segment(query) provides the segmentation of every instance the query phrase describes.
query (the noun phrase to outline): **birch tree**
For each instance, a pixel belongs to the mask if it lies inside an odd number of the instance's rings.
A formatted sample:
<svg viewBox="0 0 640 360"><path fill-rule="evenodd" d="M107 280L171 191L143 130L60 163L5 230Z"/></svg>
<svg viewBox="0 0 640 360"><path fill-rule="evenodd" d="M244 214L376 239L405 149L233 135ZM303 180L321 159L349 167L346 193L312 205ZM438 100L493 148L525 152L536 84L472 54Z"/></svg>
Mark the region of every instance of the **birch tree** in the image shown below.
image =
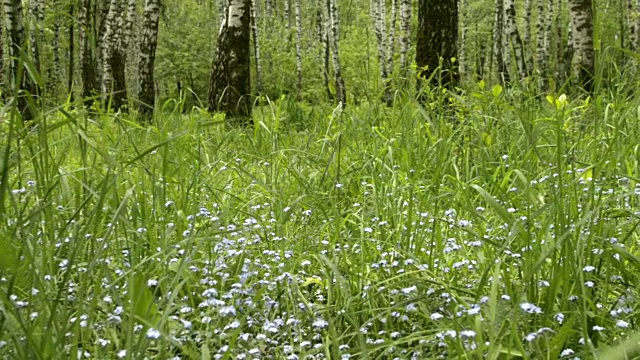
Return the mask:
<svg viewBox="0 0 640 360"><path fill-rule="evenodd" d="M333 100L334 98L330 85L330 55L329 32L330 26L328 16L328 9L326 0L318 0L317 8L318 34L318 38L322 45L321 55L322 63L322 68L324 84L329 100Z"/></svg>
<svg viewBox="0 0 640 360"><path fill-rule="evenodd" d="M250 20L251 0L229 0L227 11L218 39L218 45L210 73L209 106L209 111L223 111L237 123L252 124L251 116L252 102L250 95L251 88L250 81Z"/></svg>
<svg viewBox="0 0 640 360"><path fill-rule="evenodd" d="M69 23L68 30L69 38L68 61L67 84L67 94L69 94L70 100L73 101L73 90L75 67L75 57L74 59L75 51L75 21L73 20L75 15L75 6L74 1L70 1L68 7L68 13Z"/></svg>
<svg viewBox="0 0 640 360"><path fill-rule="evenodd" d="M573 47L576 52L579 78L580 83L584 90L590 93L593 92L593 81L595 69L595 60L593 36L593 23L592 0L570 0L570 9L572 25Z"/></svg>
<svg viewBox="0 0 640 360"><path fill-rule="evenodd" d="M396 40L395 38L398 13L398 0L392 0L391 5L391 15L390 24L387 43L388 48L387 51L387 72L390 79L393 77L394 69L394 64L395 46Z"/></svg>
<svg viewBox="0 0 640 360"><path fill-rule="evenodd" d="M532 24L531 20L532 16L532 12L533 0L525 0L524 7L524 21L523 19L524 27L524 33L523 37L524 51L526 60L527 68L529 69L533 69L533 61L531 53L531 32Z"/></svg>
<svg viewBox="0 0 640 360"><path fill-rule="evenodd" d="M140 91L138 96L140 103L139 112L143 120L150 120L153 115L153 111L155 104L155 92L154 71L157 43L160 11L159 4L159 0L145 0L143 30L140 51L139 71Z"/></svg>
<svg viewBox="0 0 640 360"><path fill-rule="evenodd" d="M509 83L510 81L509 67L504 53L505 48L504 43L504 28L505 22L504 0L495 0L494 9L493 47L493 57L497 65L498 74L500 83L504 85Z"/></svg>
<svg viewBox="0 0 640 360"><path fill-rule="evenodd" d="M545 4L546 0L537 0L537 13L536 36L536 66L543 85L544 90L548 88L548 77L547 58L548 56L547 51L547 47L545 43L546 24L545 23L547 18L545 14Z"/></svg>
<svg viewBox="0 0 640 360"><path fill-rule="evenodd" d="M391 92L389 88L389 78L387 62L387 47L386 24L386 12L384 0L373 0L372 6L375 32L378 45L378 58L380 77L382 82L383 92L383 100L389 105L391 105Z"/></svg>
<svg viewBox="0 0 640 360"><path fill-rule="evenodd" d="M631 39L631 46L633 51L638 51L640 48L640 0L635 0L635 4L633 6L631 25L633 28L633 35Z"/></svg>
<svg viewBox="0 0 640 360"><path fill-rule="evenodd" d="M44 18L44 4L43 0L30 0L29 5L29 13L31 21L30 38L31 54L35 69L38 73L42 74L42 70L40 58L40 43L43 35L42 29Z"/></svg>
<svg viewBox="0 0 640 360"><path fill-rule="evenodd" d="M26 44L25 31L23 21L23 9L21 0L3 0L6 23L6 27L9 42L8 47L10 59L9 63L10 67L11 83L11 87L13 94L17 99L17 105L18 109L22 115L23 120L27 121L33 119L34 115L30 106L27 98L29 94L35 96L38 91L35 84L25 70L23 64L23 60L26 55L22 50Z"/></svg>
<svg viewBox="0 0 640 360"><path fill-rule="evenodd" d="M296 0L295 5L296 31L296 57L297 79L297 98L299 101L302 100L302 80L303 76L302 57L302 27L301 4L301 0Z"/></svg>
<svg viewBox="0 0 640 360"><path fill-rule="evenodd" d="M256 87L258 93L262 93L263 89L262 82L262 63L260 43L259 38L257 13L256 0L252 0L252 10L251 25L252 33L254 48L254 52L256 71Z"/></svg>
<svg viewBox="0 0 640 360"><path fill-rule="evenodd" d="M95 52L96 45L93 41L95 34L93 24L95 17L93 12L94 8L91 0L79 0L80 6L79 10L80 40L80 58L83 89L82 94L86 106L90 106L93 102L92 97L97 94L98 86L98 80L96 71L97 67L97 62Z"/></svg>
<svg viewBox="0 0 640 360"><path fill-rule="evenodd" d="M411 41L411 26L412 8L412 4L411 0L401 0L401 28L400 47L401 45L400 54L400 68L402 76L406 76L407 67L408 63L407 58L408 51L410 47Z"/></svg>
<svg viewBox="0 0 640 360"><path fill-rule="evenodd" d="M443 86L453 89L459 83L459 73L454 60L457 56L458 24L458 0L419 0L418 17L418 29L416 51L416 62L419 69L420 78L431 79L432 86Z"/></svg>
<svg viewBox="0 0 640 360"><path fill-rule="evenodd" d="M460 10L460 38L459 61L459 71L462 76L466 75L467 69L466 41L468 30L467 18L468 16L468 9L469 5L468 0L460 0L459 4Z"/></svg>
<svg viewBox="0 0 640 360"><path fill-rule="evenodd" d="M526 62L524 46L517 27L516 18L515 0L507 0L506 3L505 13L506 17L506 32L510 39L511 47L513 48L518 74L521 80L528 76L527 66Z"/></svg>
<svg viewBox="0 0 640 360"><path fill-rule="evenodd" d="M125 69L126 59L124 51L124 41L123 36L124 22L123 18L124 8L123 0L111 0L106 19L106 28L103 39L103 54L102 58L103 64L102 93L108 96L106 98L107 103L110 94L113 102L113 107L115 111L121 110L126 104L127 100L126 90Z"/></svg>
<svg viewBox="0 0 640 360"><path fill-rule="evenodd" d="M339 55L339 21L336 0L326 0L326 4L328 13L328 17L330 24L329 41L331 45L334 72L336 95L336 101L344 106L346 105L346 91L342 74L341 65Z"/></svg>

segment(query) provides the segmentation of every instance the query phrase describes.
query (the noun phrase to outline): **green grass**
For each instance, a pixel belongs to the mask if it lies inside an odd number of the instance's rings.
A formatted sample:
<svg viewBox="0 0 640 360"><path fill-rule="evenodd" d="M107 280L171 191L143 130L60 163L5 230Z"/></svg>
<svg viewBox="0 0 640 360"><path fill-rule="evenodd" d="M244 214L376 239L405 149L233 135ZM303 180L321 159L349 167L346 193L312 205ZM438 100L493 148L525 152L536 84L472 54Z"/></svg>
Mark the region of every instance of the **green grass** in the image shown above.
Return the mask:
<svg viewBox="0 0 640 360"><path fill-rule="evenodd" d="M569 97L566 103L513 91L477 87L458 97L432 92L424 108L400 94L393 109L369 102L339 110L328 106L310 107L283 99L254 111L255 128L228 130L214 118L196 111L183 116L179 104L167 103L152 127L142 127L126 116L64 108L41 113L35 126L24 128L9 105L4 107L3 134L0 239L0 352L3 358L220 358L386 358L554 359L572 352L580 358L632 358L638 355L638 301L640 194L639 99L604 93L588 101Z"/></svg>

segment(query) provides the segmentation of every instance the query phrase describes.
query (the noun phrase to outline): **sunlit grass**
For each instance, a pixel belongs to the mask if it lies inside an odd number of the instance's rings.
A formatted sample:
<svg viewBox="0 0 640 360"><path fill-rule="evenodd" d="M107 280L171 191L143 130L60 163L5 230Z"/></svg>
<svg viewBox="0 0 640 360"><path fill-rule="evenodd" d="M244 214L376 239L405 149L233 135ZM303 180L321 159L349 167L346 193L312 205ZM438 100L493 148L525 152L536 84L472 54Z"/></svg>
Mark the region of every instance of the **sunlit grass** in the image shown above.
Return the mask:
<svg viewBox="0 0 640 360"><path fill-rule="evenodd" d="M638 345L629 340L637 326L638 247L640 216L638 101L602 95L593 99L528 97L519 92L482 88L454 97L434 92L423 107L400 96L393 109L367 103L342 109L325 106L306 107L284 99L255 110L255 128L230 130L198 111L183 115L179 104L168 103L151 127L143 127L125 116L67 108L40 114L34 127L24 128L5 106L2 169L7 169L7 181L2 183L4 206L0 228L0 352L11 358L333 358L593 358L601 349L631 357Z"/></svg>

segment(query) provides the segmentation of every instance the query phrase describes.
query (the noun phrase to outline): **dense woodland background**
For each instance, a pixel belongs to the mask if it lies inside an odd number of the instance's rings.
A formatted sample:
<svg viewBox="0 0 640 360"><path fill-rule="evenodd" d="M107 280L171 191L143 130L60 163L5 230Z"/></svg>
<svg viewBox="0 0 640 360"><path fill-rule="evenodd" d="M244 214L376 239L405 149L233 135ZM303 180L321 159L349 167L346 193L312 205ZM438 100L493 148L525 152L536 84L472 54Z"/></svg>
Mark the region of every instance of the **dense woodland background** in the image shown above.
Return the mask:
<svg viewBox="0 0 640 360"><path fill-rule="evenodd" d="M136 110L149 99L148 92L154 91L161 106L167 99L183 99L187 110L192 106L207 107L211 68L225 11L224 1L143 1L125 0L103 1L37 1L24 2L4 0L2 87L4 94L11 94L10 58L13 35L10 22L17 10L22 14L19 24L25 34L17 36L25 43L17 44L27 71L38 87L33 89L49 107L59 104L69 97L76 99L93 95L119 109L125 104ZM349 104L381 98L388 102L396 93L415 90L415 49L418 26L418 2L405 0L339 1L253 0L251 11L251 97L257 104L287 96L312 104L336 100L335 69L339 64ZM463 90L482 80L487 84L506 83L542 92L546 90L561 92L576 83L580 53L575 50L569 2L556 0L494 1L470 1L449 2L457 6L458 24L456 66L461 75ZM594 1L593 20L599 86L610 86L609 80L636 64L634 52L638 45L638 4L633 0ZM140 64L157 48L157 57L153 65L155 76L142 92L141 81L149 75L149 63ZM339 35L335 50L332 41L334 29ZM153 20L159 16L159 30L155 32ZM577 7L592 3L588 1L574 1ZM423 0L423 7L435 6ZM103 96L113 91L113 97Z"/></svg>

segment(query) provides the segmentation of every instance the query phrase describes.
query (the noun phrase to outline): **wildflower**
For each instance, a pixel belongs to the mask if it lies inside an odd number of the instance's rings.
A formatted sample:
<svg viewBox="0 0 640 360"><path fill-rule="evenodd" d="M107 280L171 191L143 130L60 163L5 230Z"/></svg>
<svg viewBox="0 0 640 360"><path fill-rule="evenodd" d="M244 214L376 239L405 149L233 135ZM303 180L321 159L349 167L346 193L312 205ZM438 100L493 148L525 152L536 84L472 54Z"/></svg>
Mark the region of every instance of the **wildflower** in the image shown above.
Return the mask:
<svg viewBox="0 0 640 360"><path fill-rule="evenodd" d="M323 329L327 327L329 325L327 321L323 319L317 319L317 320L313 322L313 327L317 328L318 329Z"/></svg>
<svg viewBox="0 0 640 360"><path fill-rule="evenodd" d="M463 338L472 338L476 336L476 332L472 330L465 330L460 332L460 337Z"/></svg>
<svg viewBox="0 0 640 360"><path fill-rule="evenodd" d="M591 272L595 270L595 267L590 265L586 266L583 269L584 272Z"/></svg>
<svg viewBox="0 0 640 360"><path fill-rule="evenodd" d="M120 359L126 358L127 354L127 350L126 349L122 349L124 350L120 350L117 354L117 357Z"/></svg>
<svg viewBox="0 0 640 360"><path fill-rule="evenodd" d="M435 312L437 313L432 313L430 316L431 320L434 320L435 321L443 318L444 316L442 314Z"/></svg>
<svg viewBox="0 0 640 360"><path fill-rule="evenodd" d="M542 314L542 309L539 307L533 304L529 303L522 303L521 305L520 303L520 308L527 313L532 314Z"/></svg>
<svg viewBox="0 0 640 360"><path fill-rule="evenodd" d="M146 334L147 338L152 339L156 339L160 338L161 334L159 331L154 328L149 328Z"/></svg>
<svg viewBox="0 0 640 360"><path fill-rule="evenodd" d="M564 350L563 350L560 355L562 357L566 357L575 354L575 351L569 348Z"/></svg>
<svg viewBox="0 0 640 360"><path fill-rule="evenodd" d="M591 328L595 331L599 331L598 332L606 330L607 329L603 327L598 325L595 325Z"/></svg>
<svg viewBox="0 0 640 360"><path fill-rule="evenodd" d="M236 316L236 311L235 307L231 306L225 306L221 308L220 307L219 314L222 316Z"/></svg>
<svg viewBox="0 0 640 360"><path fill-rule="evenodd" d="M616 325L617 327L622 328L627 328L629 327L629 323L623 320L617 320Z"/></svg>

